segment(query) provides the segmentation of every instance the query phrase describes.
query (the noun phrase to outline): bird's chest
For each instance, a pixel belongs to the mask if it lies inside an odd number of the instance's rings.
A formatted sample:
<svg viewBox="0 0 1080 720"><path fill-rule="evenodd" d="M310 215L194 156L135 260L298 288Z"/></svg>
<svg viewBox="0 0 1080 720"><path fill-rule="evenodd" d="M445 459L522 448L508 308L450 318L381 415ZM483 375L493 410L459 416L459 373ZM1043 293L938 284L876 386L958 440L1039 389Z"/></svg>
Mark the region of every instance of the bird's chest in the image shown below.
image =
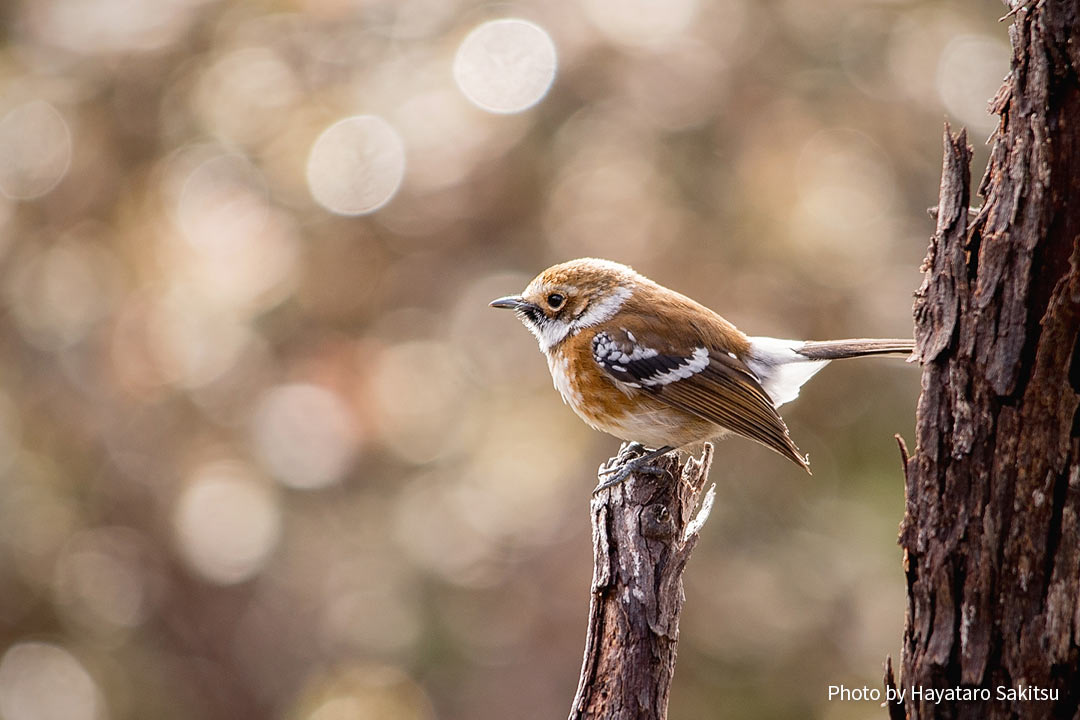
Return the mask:
<svg viewBox="0 0 1080 720"><path fill-rule="evenodd" d="M593 427L608 432L614 432L621 419L631 410L632 403L631 394L636 394L632 388L620 389L614 381L605 375L592 358L591 333L579 333L579 335L548 353L547 358L554 385L566 403L587 423Z"/></svg>
<svg viewBox="0 0 1080 720"><path fill-rule="evenodd" d="M598 366L592 355L592 332L582 332L547 353L547 357L554 385L566 403L590 426L625 440L634 440L651 447L666 445L677 447L718 434L721 429L709 422L689 415L632 386L619 383Z"/></svg>
<svg viewBox="0 0 1080 720"><path fill-rule="evenodd" d="M555 350L547 354L547 359L554 386L559 392L564 402L571 406L578 414L582 414L581 408L585 406L584 399L585 390L578 376L578 370L570 355L559 350Z"/></svg>

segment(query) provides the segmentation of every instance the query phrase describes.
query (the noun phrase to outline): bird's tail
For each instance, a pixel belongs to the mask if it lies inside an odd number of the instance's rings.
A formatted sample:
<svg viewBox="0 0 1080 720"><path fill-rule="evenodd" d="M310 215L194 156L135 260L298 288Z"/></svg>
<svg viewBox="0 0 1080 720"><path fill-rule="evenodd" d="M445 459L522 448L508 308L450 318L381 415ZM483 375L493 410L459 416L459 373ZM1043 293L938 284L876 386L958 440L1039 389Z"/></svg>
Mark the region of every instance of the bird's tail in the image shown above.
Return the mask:
<svg viewBox="0 0 1080 720"><path fill-rule="evenodd" d="M914 349L914 341L907 339L846 339L831 341L807 341L800 346L791 349L809 360L832 360L874 355L882 355L893 354L910 355Z"/></svg>
<svg viewBox="0 0 1080 720"><path fill-rule="evenodd" d="M796 398L802 385L832 360L871 355L912 353L914 345L913 340L895 339L852 339L832 341L807 341L787 340L764 337L749 337L750 349L745 361L773 402L778 407Z"/></svg>

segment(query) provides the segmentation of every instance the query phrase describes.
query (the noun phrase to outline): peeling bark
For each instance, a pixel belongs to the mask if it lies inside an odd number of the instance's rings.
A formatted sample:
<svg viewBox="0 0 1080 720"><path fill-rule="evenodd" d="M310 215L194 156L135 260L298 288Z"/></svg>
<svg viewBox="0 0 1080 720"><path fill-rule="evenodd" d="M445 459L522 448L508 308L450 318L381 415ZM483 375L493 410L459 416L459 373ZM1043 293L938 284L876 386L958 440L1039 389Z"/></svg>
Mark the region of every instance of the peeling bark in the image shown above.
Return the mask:
<svg viewBox="0 0 1080 720"><path fill-rule="evenodd" d="M1012 70L990 107L1002 117L979 192L986 200L969 226L970 152L964 131L954 137L947 125L937 224L924 266L925 276L914 306L917 350L923 365L922 389L917 412L917 448L905 465L907 508L899 539L904 550L908 600L900 688L990 688L990 702L933 702L908 698L903 707L906 718L1080 718L1080 344L1080 5L1073 0L1016 4L1010 31L1014 53ZM1057 690L1057 700L998 699L997 687Z"/></svg>

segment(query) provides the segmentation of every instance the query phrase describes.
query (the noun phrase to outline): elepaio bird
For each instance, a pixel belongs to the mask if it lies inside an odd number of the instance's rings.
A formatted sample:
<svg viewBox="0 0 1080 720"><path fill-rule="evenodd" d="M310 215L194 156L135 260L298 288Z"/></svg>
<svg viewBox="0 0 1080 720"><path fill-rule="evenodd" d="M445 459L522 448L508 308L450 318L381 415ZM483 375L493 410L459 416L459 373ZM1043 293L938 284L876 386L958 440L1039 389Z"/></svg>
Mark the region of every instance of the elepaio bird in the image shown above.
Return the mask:
<svg viewBox="0 0 1080 720"><path fill-rule="evenodd" d="M591 427L655 449L622 466L603 471L611 475L596 490L619 483L635 470L648 469L647 462L675 448L736 433L771 448L809 472L808 458L798 450L776 408L798 397L800 387L832 360L870 355L912 353L912 339L854 339L817 342L747 336L714 311L639 274L628 266L602 259L584 258L552 266L531 281L522 294L492 300L491 307L512 309L534 335L546 357L553 380L564 401Z"/></svg>

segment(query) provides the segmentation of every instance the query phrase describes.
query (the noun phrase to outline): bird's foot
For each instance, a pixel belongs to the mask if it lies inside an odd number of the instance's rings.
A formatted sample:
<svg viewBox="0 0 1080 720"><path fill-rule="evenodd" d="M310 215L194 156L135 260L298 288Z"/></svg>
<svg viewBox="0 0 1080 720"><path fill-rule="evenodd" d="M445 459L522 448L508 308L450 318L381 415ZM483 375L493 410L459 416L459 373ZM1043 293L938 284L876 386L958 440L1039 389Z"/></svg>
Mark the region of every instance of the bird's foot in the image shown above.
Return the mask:
<svg viewBox="0 0 1080 720"><path fill-rule="evenodd" d="M668 445L649 451L642 445L636 442L629 442L622 450L618 459L629 454L634 454L638 456L624 460L620 463L611 465L606 464L601 466L598 471L601 481L593 491L594 495L606 489L622 483L633 473L642 473L656 475L663 473L664 469L651 462L674 449Z"/></svg>

